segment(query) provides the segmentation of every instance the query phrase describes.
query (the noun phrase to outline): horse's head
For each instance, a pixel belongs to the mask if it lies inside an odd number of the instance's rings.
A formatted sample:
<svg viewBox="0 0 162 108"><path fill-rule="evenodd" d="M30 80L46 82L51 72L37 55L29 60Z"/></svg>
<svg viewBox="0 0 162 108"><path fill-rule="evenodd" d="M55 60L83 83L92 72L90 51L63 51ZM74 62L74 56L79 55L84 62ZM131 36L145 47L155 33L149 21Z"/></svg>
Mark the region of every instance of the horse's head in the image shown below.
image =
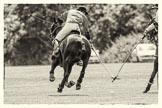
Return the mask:
<svg viewBox="0 0 162 108"><path fill-rule="evenodd" d="M63 20L59 18L55 18L54 16L53 21L53 23L50 29L51 34L51 38L55 38L55 37L60 30L61 30L62 26Z"/></svg>

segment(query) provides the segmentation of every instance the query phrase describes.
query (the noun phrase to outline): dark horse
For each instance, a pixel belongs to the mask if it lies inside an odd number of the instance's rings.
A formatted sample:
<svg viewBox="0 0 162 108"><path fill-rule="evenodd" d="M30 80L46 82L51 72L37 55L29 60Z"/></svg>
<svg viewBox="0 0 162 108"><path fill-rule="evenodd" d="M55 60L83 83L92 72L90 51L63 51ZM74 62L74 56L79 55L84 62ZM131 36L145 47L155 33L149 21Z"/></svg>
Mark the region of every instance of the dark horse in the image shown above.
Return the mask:
<svg viewBox="0 0 162 108"><path fill-rule="evenodd" d="M79 77L77 81L76 88L76 90L79 90L81 88L81 84L85 73L85 70L88 64L89 58L91 54L91 50L89 41L84 37L85 36L80 35L78 31L71 31L71 32L60 44L60 46L59 57L56 57L52 58L52 64L51 69L49 73L50 73L50 75L49 79L51 82L55 80L54 73L55 68L59 65L64 68L64 75L61 84L59 84L58 91L59 92L61 93L64 87L64 85L68 87L69 88L75 84L76 83L72 81L68 82L68 79L72 69L73 65L77 62L81 60L83 61L82 69ZM56 34L60 31L62 27L60 25L59 20L57 20L55 19L51 29L52 35L55 37ZM83 44L84 42L85 48L84 52L82 49L83 45Z"/></svg>

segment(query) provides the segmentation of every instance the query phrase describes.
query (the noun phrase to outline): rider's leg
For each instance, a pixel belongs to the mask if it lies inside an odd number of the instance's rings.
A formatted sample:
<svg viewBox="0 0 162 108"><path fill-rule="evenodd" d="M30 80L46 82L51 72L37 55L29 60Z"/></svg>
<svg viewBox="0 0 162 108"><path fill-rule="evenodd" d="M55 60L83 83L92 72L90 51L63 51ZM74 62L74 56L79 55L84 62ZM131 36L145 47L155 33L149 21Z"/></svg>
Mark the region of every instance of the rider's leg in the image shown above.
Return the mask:
<svg viewBox="0 0 162 108"><path fill-rule="evenodd" d="M56 36L52 42L53 48L52 56L57 56L57 55L59 51L59 43L64 39L67 34L68 36L69 30L69 28L65 25Z"/></svg>
<svg viewBox="0 0 162 108"><path fill-rule="evenodd" d="M157 74L158 70L158 66L157 59L155 59L153 72L152 73L147 86L144 92L142 93L146 93L150 90L151 86L152 85L156 74Z"/></svg>
<svg viewBox="0 0 162 108"><path fill-rule="evenodd" d="M53 51L52 56L56 56L58 54L59 50L59 43L73 30L78 30L79 27L78 24L70 23L66 23L64 27L63 26L62 31L61 29L59 33L58 33L53 41L53 47L54 47Z"/></svg>
<svg viewBox="0 0 162 108"><path fill-rule="evenodd" d="M152 85L156 74L157 74L158 70L158 47L156 50L156 58L154 62L154 66L153 71L150 78L147 86L144 92L142 93L146 93L150 90L151 86Z"/></svg>
<svg viewBox="0 0 162 108"><path fill-rule="evenodd" d="M61 41L73 30L79 30L79 25L75 23L66 23L64 27L62 29L57 35L55 38L56 40Z"/></svg>

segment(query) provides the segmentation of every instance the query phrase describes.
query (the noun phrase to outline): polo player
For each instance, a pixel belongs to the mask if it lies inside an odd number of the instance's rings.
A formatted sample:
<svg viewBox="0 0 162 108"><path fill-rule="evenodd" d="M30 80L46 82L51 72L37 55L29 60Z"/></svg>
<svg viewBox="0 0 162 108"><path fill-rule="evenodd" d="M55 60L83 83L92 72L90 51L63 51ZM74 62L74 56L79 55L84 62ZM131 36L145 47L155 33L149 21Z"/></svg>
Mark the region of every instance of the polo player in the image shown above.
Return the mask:
<svg viewBox="0 0 162 108"><path fill-rule="evenodd" d="M84 33L85 31L85 36L86 36L88 40L90 40L89 27L88 25L89 23L87 15L88 15L87 9L84 7L80 7L77 9L73 9L68 11L64 13L63 14L63 15L67 15L65 24L61 30L59 31L55 38L52 42L54 48L53 49L52 57L57 57L57 56L59 52L59 45L62 40L67 36L68 36L70 32L75 30L76 31L81 32L81 29L79 28L83 28ZM83 50L85 49L83 46Z"/></svg>
<svg viewBox="0 0 162 108"><path fill-rule="evenodd" d="M146 35L150 36L154 36L154 37L158 35L149 35L149 32L153 30L156 30L154 31L158 32L158 5L152 5L154 6L150 9L153 10L153 9L156 10L156 15L153 19L152 23L145 29L144 34L144 35L148 36ZM145 90L144 92L143 90L143 93L147 93L150 89L152 84L153 84L153 81L155 76L158 71L158 41L155 41L156 47L157 45L156 52L155 58L156 56L154 63L154 68L150 78L147 86Z"/></svg>

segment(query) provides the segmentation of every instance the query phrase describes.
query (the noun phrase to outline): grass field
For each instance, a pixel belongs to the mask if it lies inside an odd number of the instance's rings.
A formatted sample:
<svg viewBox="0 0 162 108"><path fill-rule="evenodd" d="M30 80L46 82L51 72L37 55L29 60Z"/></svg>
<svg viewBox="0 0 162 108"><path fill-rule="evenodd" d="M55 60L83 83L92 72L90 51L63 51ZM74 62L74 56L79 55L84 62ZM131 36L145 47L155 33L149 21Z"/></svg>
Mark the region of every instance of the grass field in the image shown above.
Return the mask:
<svg viewBox="0 0 162 108"><path fill-rule="evenodd" d="M85 76L83 80L82 86L81 90L75 90L75 85L71 88L67 88L65 87L62 93L57 93L58 84L61 82L63 75L63 69L59 67L56 68L55 75L56 79L54 82L50 82L48 78L49 78L49 74L50 66L23 66L9 67L5 67L5 76L4 99L4 104L104 104L108 105L115 104L133 105L154 104L158 104L157 78L156 77L151 89L146 95L142 93L144 90L148 81L153 68L153 63L130 63L126 64L119 75L121 80L117 80L113 83L111 82L112 80L109 75L100 64L92 64L88 65ZM80 66L74 66L71 75L69 79L70 80L76 81L79 76L81 68ZM114 75L118 72L119 69L122 64L105 64L109 71Z"/></svg>

